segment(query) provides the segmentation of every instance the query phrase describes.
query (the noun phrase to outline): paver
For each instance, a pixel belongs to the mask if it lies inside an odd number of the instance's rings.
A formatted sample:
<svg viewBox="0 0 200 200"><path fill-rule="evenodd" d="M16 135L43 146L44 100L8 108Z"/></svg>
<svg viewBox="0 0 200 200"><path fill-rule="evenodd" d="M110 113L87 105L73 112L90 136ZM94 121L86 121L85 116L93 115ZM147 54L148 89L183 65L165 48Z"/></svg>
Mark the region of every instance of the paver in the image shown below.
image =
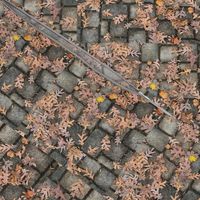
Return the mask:
<svg viewBox="0 0 200 200"><path fill-rule="evenodd" d="M3 192L3 196L6 200L10 200L17 199L21 196L22 192L24 192L24 191L23 187L19 186L14 186L10 185L8 186L7 186L5 190Z"/></svg>
<svg viewBox="0 0 200 200"><path fill-rule="evenodd" d="M168 142L169 140L168 136L164 134L164 133L159 130L155 128L150 132L148 133L147 138L147 142L159 151L163 151L165 147L165 146Z"/></svg>
<svg viewBox="0 0 200 200"><path fill-rule="evenodd" d="M143 62L152 61L156 61L158 58L158 53L159 49L157 44L151 43L147 43L143 45L142 46L142 54L141 58Z"/></svg>
<svg viewBox="0 0 200 200"><path fill-rule="evenodd" d="M90 193L90 195L85 199L88 200L95 200L93 199L98 200L104 200L104 198L101 194L94 190Z"/></svg>
<svg viewBox="0 0 200 200"><path fill-rule="evenodd" d="M194 200L198 200L198 195L196 194L192 191L188 191L183 197L182 200L189 200L187 199Z"/></svg>
<svg viewBox="0 0 200 200"><path fill-rule="evenodd" d="M41 2L39 0L36 4L36 1L32 0L25 0L24 6L25 8L26 9L34 13L37 13L35 12L39 11L39 7L37 3Z"/></svg>
<svg viewBox="0 0 200 200"><path fill-rule="evenodd" d="M36 83L42 87L44 89L50 92L50 91L54 91L59 89L59 88L55 83L56 78L49 72L47 70L43 70L37 78Z"/></svg>
<svg viewBox="0 0 200 200"><path fill-rule="evenodd" d="M111 142L111 146L109 151L104 151L104 154L112 160L115 161L120 161L120 160L123 156L127 150L127 149L123 144L119 144L117 145L113 142Z"/></svg>
<svg viewBox="0 0 200 200"><path fill-rule="evenodd" d="M86 168L90 170L95 174L97 173L100 168L100 164L94 160L89 157L85 157L81 162L80 165L81 167Z"/></svg>
<svg viewBox="0 0 200 200"><path fill-rule="evenodd" d="M137 153L142 152L143 152L149 149L149 147L146 143L145 145L145 136L138 131L136 130L132 130L131 132L126 135L128 136L124 138L124 144L125 144L130 148L133 150L135 150Z"/></svg>
<svg viewBox="0 0 200 200"><path fill-rule="evenodd" d="M83 149L86 153L89 147L90 146L94 148L95 147L100 147L102 139L105 137L105 133L99 129L95 129L89 136L85 142L83 146ZM95 155L96 155L101 151L100 148L99 148L96 153Z"/></svg>
<svg viewBox="0 0 200 200"><path fill-rule="evenodd" d="M97 12L91 12L87 13L87 15L88 19L89 17L88 26L89 27L97 28L98 27L100 22L99 13Z"/></svg>
<svg viewBox="0 0 200 200"><path fill-rule="evenodd" d="M64 55L65 52L63 48L59 47L52 46L52 48L51 46L47 53L47 55L50 61L56 60L57 59L61 59Z"/></svg>
<svg viewBox="0 0 200 200"><path fill-rule="evenodd" d="M111 5L113 4L104 5L106 4L102 5L102 11L109 10L107 9L111 10L109 12L113 15L111 16L104 16L101 18L106 19L110 19L120 14L124 14L127 15L127 6L122 4L115 4Z"/></svg>
<svg viewBox="0 0 200 200"><path fill-rule="evenodd" d="M172 60L177 58L177 52L176 54L177 50L177 47L175 46L161 46L160 51L160 60L163 62L168 62Z"/></svg>
<svg viewBox="0 0 200 200"><path fill-rule="evenodd" d="M151 104L147 103L138 103L135 108L135 112L138 118L141 118L145 116L146 115L148 115L152 113L154 108Z"/></svg>
<svg viewBox="0 0 200 200"><path fill-rule="evenodd" d="M70 189L72 185L73 184L78 181L80 180L77 176L73 175L69 172L67 172L63 177L60 182L60 183L63 187L69 191L70 191ZM79 195L79 199L83 199L88 192L89 192L90 188L88 184L86 184L82 179L83 184L84 182L83 190L83 194L81 194Z"/></svg>
<svg viewBox="0 0 200 200"><path fill-rule="evenodd" d="M171 136L174 136L178 129L178 125L176 120L167 116L165 117L164 118L160 123L159 126L161 130L162 130Z"/></svg>
<svg viewBox="0 0 200 200"><path fill-rule="evenodd" d="M9 109L12 104L12 101L5 95L1 93L0 94L0 106L6 109L6 111Z"/></svg>
<svg viewBox="0 0 200 200"><path fill-rule="evenodd" d="M30 99L38 92L39 88L36 84L33 83L31 84L27 81L26 80L22 89L19 89L17 90L20 95L21 95L26 99Z"/></svg>
<svg viewBox="0 0 200 200"><path fill-rule="evenodd" d="M138 9L138 5L134 4L135 5L131 5L130 8L130 18L132 19L136 17L136 13Z"/></svg>
<svg viewBox="0 0 200 200"><path fill-rule="evenodd" d="M16 66L20 69L26 73L29 71L29 66L25 64L22 58L17 58L16 62L15 63Z"/></svg>
<svg viewBox="0 0 200 200"><path fill-rule="evenodd" d="M87 69L84 65L84 64L79 61L76 59L75 60L70 66L69 69L70 73L71 72L78 77L82 78L85 74Z"/></svg>
<svg viewBox="0 0 200 200"><path fill-rule="evenodd" d="M62 18L69 17L74 19L74 21L73 25L66 28L67 27L62 26L62 29L65 31L77 31L77 19L76 21L77 17L77 8L75 7L64 7L62 10Z"/></svg>
<svg viewBox="0 0 200 200"><path fill-rule="evenodd" d="M82 41L85 43L97 43L99 38L99 36L98 29L93 28L91 29L87 28L87 29L85 28L82 33Z"/></svg>
<svg viewBox="0 0 200 200"><path fill-rule="evenodd" d="M105 190L108 190L111 186L115 178L115 176L110 172L104 168L102 168L99 173L95 178L95 180L94 180L97 185Z"/></svg>
<svg viewBox="0 0 200 200"><path fill-rule="evenodd" d="M40 172L44 172L50 164L52 160L52 159L47 156L47 155L42 152L36 147L30 144L29 144L26 151L27 151L27 153L35 159L35 161L37 168Z"/></svg>
<svg viewBox="0 0 200 200"><path fill-rule="evenodd" d="M60 86L69 93L71 93L76 85L77 85L78 81L78 79L72 74L66 71L63 71L59 76L58 74L57 80L57 84Z"/></svg>
<svg viewBox="0 0 200 200"><path fill-rule="evenodd" d="M8 119L14 123L14 124L19 125L21 124L24 119L25 121L26 112L16 104L14 105L13 105L11 109L8 111L7 115Z"/></svg>
<svg viewBox="0 0 200 200"><path fill-rule="evenodd" d="M5 125L0 131L0 140L5 143L8 144L13 144L19 137L18 133L15 133L17 132L10 127L11 126Z"/></svg>
<svg viewBox="0 0 200 200"><path fill-rule="evenodd" d="M200 180L195 180L192 186L192 187L196 192L200 193Z"/></svg>

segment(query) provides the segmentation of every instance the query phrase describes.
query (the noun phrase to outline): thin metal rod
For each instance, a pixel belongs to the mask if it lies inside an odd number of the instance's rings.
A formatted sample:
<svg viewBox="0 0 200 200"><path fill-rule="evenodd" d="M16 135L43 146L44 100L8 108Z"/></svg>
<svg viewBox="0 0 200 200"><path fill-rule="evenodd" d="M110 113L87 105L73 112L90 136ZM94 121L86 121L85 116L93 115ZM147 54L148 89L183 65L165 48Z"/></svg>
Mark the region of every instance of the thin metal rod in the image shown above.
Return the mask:
<svg viewBox="0 0 200 200"><path fill-rule="evenodd" d="M169 116L173 115L170 113L155 102L145 95L140 91L132 84L122 76L107 65L96 58L69 39L71 37L67 36L65 37L55 31L54 31L46 25L41 22L23 10L23 9L19 8L12 3L7 0L2 0L3 4L9 9L13 11L16 15L20 17L30 25L34 27L36 30L45 35L50 39L74 55L78 58L87 66L97 73L102 76L109 81L120 87L125 90L138 95L142 97L148 101L150 103L156 107Z"/></svg>

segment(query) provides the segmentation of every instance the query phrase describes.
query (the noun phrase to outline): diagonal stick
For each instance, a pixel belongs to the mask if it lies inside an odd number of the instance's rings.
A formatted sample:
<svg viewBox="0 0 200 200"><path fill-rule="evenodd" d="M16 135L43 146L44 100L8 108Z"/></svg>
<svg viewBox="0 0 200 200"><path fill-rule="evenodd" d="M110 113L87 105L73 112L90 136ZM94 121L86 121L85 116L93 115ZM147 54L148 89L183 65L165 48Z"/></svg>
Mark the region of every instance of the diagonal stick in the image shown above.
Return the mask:
<svg viewBox="0 0 200 200"><path fill-rule="evenodd" d="M68 36L64 37L64 36L54 31L46 25L41 22L23 10L23 9L19 8L9 1L7 0L2 0L3 4L9 9L11 10L25 21L36 29L36 30L45 35L50 39L74 55L82 61L83 63L94 71L102 76L109 81L125 90L138 95L144 98L145 99L164 113L172 117L172 114L153 101L148 97L145 95L140 91L132 84L118 73L111 68L107 65L96 58L80 47L70 40Z"/></svg>

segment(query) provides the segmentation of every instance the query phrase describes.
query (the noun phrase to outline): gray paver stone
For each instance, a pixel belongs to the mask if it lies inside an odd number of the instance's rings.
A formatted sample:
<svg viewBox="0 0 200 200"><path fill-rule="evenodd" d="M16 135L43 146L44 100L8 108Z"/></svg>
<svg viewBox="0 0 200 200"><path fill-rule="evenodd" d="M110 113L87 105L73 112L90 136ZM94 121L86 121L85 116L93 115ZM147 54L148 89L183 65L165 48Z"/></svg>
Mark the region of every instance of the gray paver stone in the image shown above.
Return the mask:
<svg viewBox="0 0 200 200"><path fill-rule="evenodd" d="M12 85L11 90L10 88L10 92L14 87L14 83L16 78L20 73L20 71L14 67L10 67L3 75L0 80L0 88L2 87L4 83L8 85Z"/></svg>
<svg viewBox="0 0 200 200"><path fill-rule="evenodd" d="M99 110L102 112L106 112L109 108L112 103L109 99L105 99L105 101L99 104Z"/></svg>
<svg viewBox="0 0 200 200"><path fill-rule="evenodd" d="M85 144L83 146L83 150L87 152L87 151L89 147L90 146L94 148L95 147L99 147L101 146L101 142L104 137L105 137L105 133L99 129L95 129L89 136L85 142ZM98 154L101 151L100 148L97 151L97 152L94 156Z"/></svg>
<svg viewBox="0 0 200 200"><path fill-rule="evenodd" d="M108 21L103 20L102 22L101 20L101 36L104 36L107 32L108 34Z"/></svg>
<svg viewBox="0 0 200 200"><path fill-rule="evenodd" d="M29 71L29 66L25 64L22 58L17 58L17 59L15 63L15 64L18 68L22 70L26 73Z"/></svg>
<svg viewBox="0 0 200 200"><path fill-rule="evenodd" d="M12 121L14 124L19 125L20 125L21 122L25 119L26 113L24 110L17 105L15 105L17 104L13 105L11 109L8 111L7 115L8 119Z"/></svg>
<svg viewBox="0 0 200 200"><path fill-rule="evenodd" d="M24 190L21 186L16 186L8 185L3 192L3 195L6 200L11 200L18 199L21 195Z"/></svg>
<svg viewBox="0 0 200 200"><path fill-rule="evenodd" d="M151 43L147 43L143 45L142 46L142 61L146 62L149 61L154 61L158 59L158 45L156 44Z"/></svg>
<svg viewBox="0 0 200 200"><path fill-rule="evenodd" d="M163 118L159 125L160 129L162 130L171 136L174 136L178 129L178 125L176 120L167 116Z"/></svg>
<svg viewBox="0 0 200 200"><path fill-rule="evenodd" d="M115 161L120 161L120 160L123 156L127 150L127 149L123 144L119 144L117 145L113 142L111 142L111 147L109 151L104 151L104 154L112 160Z"/></svg>
<svg viewBox="0 0 200 200"><path fill-rule="evenodd" d="M69 17L73 18L75 21L75 22L72 26L68 27L62 27L64 31L77 31L77 19L76 21L77 17L77 8L75 7L64 7L62 11L62 18Z"/></svg>
<svg viewBox="0 0 200 200"><path fill-rule="evenodd" d="M127 15L128 9L127 11L127 6L123 4L113 4L105 5L106 4L102 5L102 11L110 9L110 10L109 12L113 15L111 16L104 16L101 18L106 19L111 19L116 16L120 14L124 14Z"/></svg>
<svg viewBox="0 0 200 200"><path fill-rule="evenodd" d="M149 149L149 147L146 143L145 145L145 136L138 131L136 130L134 130L130 132L126 138L125 136L124 143L125 144L133 150L134 150L139 153L142 152L143 152Z"/></svg>
<svg viewBox="0 0 200 200"><path fill-rule="evenodd" d="M168 170L164 173L163 173L162 177L166 180L169 180L171 177L173 173L176 168L176 166L171 162L166 159L165 161L165 165L167 169Z"/></svg>
<svg viewBox="0 0 200 200"><path fill-rule="evenodd" d="M44 89L48 91L48 92L57 90L60 88L53 82L55 82L55 78L51 73L46 70L44 70L37 79L36 82L38 84Z"/></svg>
<svg viewBox="0 0 200 200"><path fill-rule="evenodd" d="M84 30L83 28L82 37L82 41L86 43L94 43L98 42L99 35L98 33L98 29L93 28L91 29L85 28Z"/></svg>
<svg viewBox="0 0 200 200"><path fill-rule="evenodd" d="M182 200L198 200L199 196L192 191L188 191L183 197Z"/></svg>
<svg viewBox="0 0 200 200"><path fill-rule="evenodd" d="M112 173L107 170L103 168L102 168L97 176L96 175L94 182L95 180L95 183L103 189L108 190L111 186L115 178L115 177Z"/></svg>
<svg viewBox="0 0 200 200"><path fill-rule="evenodd" d="M71 93L78 82L78 80L75 76L70 73L66 71L63 71L57 78L57 84L60 86L69 93Z"/></svg>
<svg viewBox="0 0 200 200"><path fill-rule="evenodd" d="M42 1L37 1L37 2L34 0L25 0L24 7L26 9L32 12L33 12L37 13L35 12L39 11L39 5L38 7L39 2L40 2Z"/></svg>
<svg viewBox="0 0 200 200"><path fill-rule="evenodd" d="M134 4L135 5L131 5L130 8L130 18L132 19L136 17L136 13L138 8L138 5Z"/></svg>
<svg viewBox="0 0 200 200"><path fill-rule="evenodd" d="M63 175L66 170L66 166L64 167L59 167L55 170L53 172L51 176L51 180L56 181L54 182L58 182Z"/></svg>
<svg viewBox="0 0 200 200"><path fill-rule="evenodd" d="M89 27L97 28L99 26L100 18L99 17L99 13L97 12L90 12L88 13L87 14L88 19L89 17L88 26Z"/></svg>
<svg viewBox="0 0 200 200"><path fill-rule="evenodd" d="M52 153L51 151L50 157L55 160L58 164L64 166L66 163L66 159L62 154L57 151L53 151Z"/></svg>
<svg viewBox="0 0 200 200"><path fill-rule="evenodd" d="M159 24L158 29L161 33L162 32L167 35L174 35L175 34L175 30L171 23L172 22L166 21L161 21Z"/></svg>
<svg viewBox="0 0 200 200"><path fill-rule="evenodd" d="M89 195L86 200L104 200L104 197L98 192L94 190L89 194Z"/></svg>
<svg viewBox="0 0 200 200"><path fill-rule="evenodd" d="M70 191L70 189L72 185L73 184L79 180L80 180L77 176L70 174L72 173L67 172L63 177L60 182L63 187L69 191ZM89 192L90 188L88 184L86 184L83 180L82 182L84 183L83 190L83 194L80 194L78 198L81 199L83 199L88 192Z"/></svg>
<svg viewBox="0 0 200 200"><path fill-rule="evenodd" d="M69 70L71 72L78 77L80 77L80 78L84 76L86 72L87 68L85 67L83 63L82 63L78 60L77 59L70 65Z"/></svg>
<svg viewBox="0 0 200 200"><path fill-rule="evenodd" d="M2 3L0 1L0 18L2 16L4 12L4 8Z"/></svg>
<svg viewBox="0 0 200 200"><path fill-rule="evenodd" d="M172 60L173 59L177 58L177 52L176 54L177 48L178 47L172 46L161 46L160 51L160 60L163 62L168 62Z"/></svg>
<svg viewBox="0 0 200 200"><path fill-rule="evenodd" d="M77 5L78 1L76 0L62 0L64 6L73 6Z"/></svg>
<svg viewBox="0 0 200 200"><path fill-rule="evenodd" d="M26 99L30 99L38 92L39 88L36 84L33 83L31 84L27 81L26 80L22 89L17 89L18 93L24 97Z"/></svg>
<svg viewBox="0 0 200 200"><path fill-rule="evenodd" d="M127 30L124 26L124 23L118 24L117 25L112 21L110 26L110 30L111 36L116 37L123 37L127 36Z"/></svg>
<svg viewBox="0 0 200 200"><path fill-rule="evenodd" d="M200 193L200 180L195 180L192 186L192 190L193 188L196 192Z"/></svg>
<svg viewBox="0 0 200 200"><path fill-rule="evenodd" d="M147 103L139 103L136 105L135 112L138 118L141 118L145 116L146 115L148 115L152 113L154 109L154 108L151 104Z"/></svg>
<svg viewBox="0 0 200 200"><path fill-rule="evenodd" d="M163 151L165 147L165 146L168 142L169 140L168 136L164 134L164 133L159 130L155 128L150 132L148 133L147 138L147 142L154 147L159 151Z"/></svg>
<svg viewBox="0 0 200 200"><path fill-rule="evenodd" d="M50 61L56 60L58 57L58 59L63 57L65 53L64 49L60 47L57 47L54 46L50 47L50 48L47 53L47 55Z"/></svg>
<svg viewBox="0 0 200 200"><path fill-rule="evenodd" d="M79 102L75 100L74 99L74 104L76 111L70 114L70 115L73 119L77 119L80 115L84 108L84 106Z"/></svg>
<svg viewBox="0 0 200 200"><path fill-rule="evenodd" d="M108 159L108 158L103 155L100 155L98 158L98 162L105 166L106 167L111 170L113 169L113 165L112 161Z"/></svg>
<svg viewBox="0 0 200 200"><path fill-rule="evenodd" d="M24 106L24 99L16 93L12 93L10 97L13 101L14 101L19 105L22 107Z"/></svg>
<svg viewBox="0 0 200 200"><path fill-rule="evenodd" d="M0 140L3 142L7 144L13 144L19 137L19 135L14 131L16 130L13 130L10 126L6 125L1 129L0 134Z"/></svg>
<svg viewBox="0 0 200 200"><path fill-rule="evenodd" d="M6 109L6 111L9 109L12 104L12 101L5 95L1 93L0 94L0 106Z"/></svg>
<svg viewBox="0 0 200 200"><path fill-rule="evenodd" d="M35 159L36 166L37 168L40 172L44 172L48 166L49 166L52 161L52 159L48 157L45 153L41 152L38 148L30 144L27 147L27 153L32 157Z"/></svg>
<svg viewBox="0 0 200 200"><path fill-rule="evenodd" d="M85 157L81 162L80 165L81 167L86 168L90 170L95 174L97 173L97 172L100 168L100 164L94 160L89 157Z"/></svg>

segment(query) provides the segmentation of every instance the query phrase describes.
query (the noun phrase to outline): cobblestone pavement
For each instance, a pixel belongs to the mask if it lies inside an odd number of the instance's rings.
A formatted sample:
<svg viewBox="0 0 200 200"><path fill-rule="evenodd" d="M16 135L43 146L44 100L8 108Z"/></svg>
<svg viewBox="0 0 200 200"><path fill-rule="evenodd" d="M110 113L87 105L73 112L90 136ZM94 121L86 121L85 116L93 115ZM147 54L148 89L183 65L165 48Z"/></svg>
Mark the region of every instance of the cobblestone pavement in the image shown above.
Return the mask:
<svg viewBox="0 0 200 200"><path fill-rule="evenodd" d="M177 136L177 121L169 122L168 117L164 116L160 121L156 127L148 135L135 129L128 132L124 135L123 142L117 146L113 143L110 151L104 152L99 150L94 156L90 156L87 152L88 147L94 144L99 145L106 132L112 137L114 130L101 120L94 123L90 130L90 135L86 141L82 149L86 155L77 165L84 166L91 170L94 174L94 181L88 178L73 175L65 169L67 164L64 155L58 151L54 150L47 153L30 143L26 151L36 159L36 165L30 168L34 175L29 185L36 189L41 182L48 181L50 184L59 183L65 193L66 199L74 199L69 194L69 188L76 180L81 179L85 182L83 195L78 199L91 200L103 200L105 195L118 199L114 193L115 189L113 182L119 171L113 169L113 161L117 162L126 159L135 152L140 152L154 146L157 152L163 152L167 160L169 172L164 175L165 179L170 182L174 172L176 163L170 161L167 149L165 147L169 140L169 136ZM158 45L152 44L148 42L148 38L144 30L137 29L127 31L122 25L114 25L110 19L102 16L102 11L108 9L115 15L125 13L130 18L134 18L136 6L132 0L121 0L118 4L112 5L106 5L102 4L100 13L93 11L87 11L90 18L88 27L84 29L77 14L77 0L57 0L58 4L62 4L62 9L58 18L57 30L64 35L68 34L75 40L79 41L86 50L91 43L104 43L103 35L108 32L118 41L126 42L135 48L141 48L136 40L145 43L142 47L141 61L145 63L150 60L154 60L159 59L165 63L175 57L173 53L174 46ZM86 72L86 67L75 58L68 68L60 74L56 76L47 70L43 70L37 75L35 83L31 85L27 82L23 91L13 89L8 93L0 92L0 104L6 108L6 116L1 116L0 127L0 143L17 144L21 142L20 136L15 131L15 129L20 129L25 131L27 138L31 139L31 135L26 129L26 123L25 116L30 110L24 106L24 100L36 99L47 91L60 88L64 89L67 94L71 93L76 101L77 110L73 117L77 122L72 128L73 133L79 132L80 126L78 122L84 107L84 103L79 100L74 89L78 82L78 79L83 79ZM22 72L25 76L30 69L19 58L11 61L9 66L6 71L0 79L0 88L4 82L12 84L17 76ZM184 189L182 199L185 200L197 200L200 196L200 181L188 182ZM21 186L5 186L0 189L1 194L7 200L17 199L26 189ZM153 109L152 105L144 103L139 103L133 108L138 116L142 117L146 114L151 113ZM63 29L58 22L65 16L73 17L77 19L77 24L67 30ZM54 59L65 54L60 48L52 47L45 53L50 59ZM34 12L38 10L34 0L15 0L21 5ZM160 30L171 36L175 30L167 22L163 21L160 25ZM163 192L163 200L169 200L171 195L174 193L174 189L169 185ZM107 100L101 104L101 110L108 111L114 106L114 102ZM196 144L192 147L195 153L200 154L200 144ZM19 48L23 48L27 43L21 38L17 44ZM193 71L192 76L194 82L198 82L198 73ZM194 167L196 171L200 171L200 159ZM194 48L199 52L200 44L194 44ZM0 155L1 160L7 157L5 155ZM148 3L153 3L153 0L144 0ZM167 87L164 81L162 87ZM1 15L2 6L0 6L0 13ZM200 34L196 36L200 40ZM47 17L52 18L47 13ZM140 75L135 74L136 78ZM194 37L192 33L190 38ZM143 143L144 139L147 143ZM19 161L15 160L16 164ZM76 135L74 139L76 142Z"/></svg>

